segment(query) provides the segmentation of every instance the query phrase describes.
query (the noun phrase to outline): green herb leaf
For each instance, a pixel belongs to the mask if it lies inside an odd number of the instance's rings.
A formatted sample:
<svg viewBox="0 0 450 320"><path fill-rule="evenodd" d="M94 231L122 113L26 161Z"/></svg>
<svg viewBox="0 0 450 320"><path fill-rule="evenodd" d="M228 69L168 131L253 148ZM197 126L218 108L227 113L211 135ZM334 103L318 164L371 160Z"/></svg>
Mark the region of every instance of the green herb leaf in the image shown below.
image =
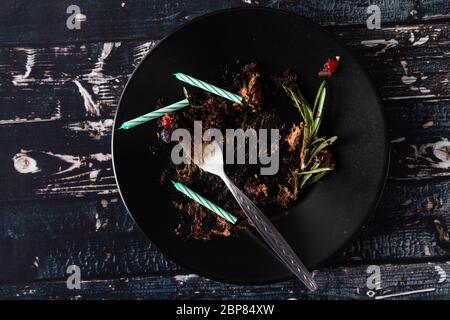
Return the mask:
<svg viewBox="0 0 450 320"><path fill-rule="evenodd" d="M312 151L308 153L308 159L306 160L306 164L308 164L315 156L319 154L322 150L331 145L337 140L337 136L333 136L333 137L327 139L322 142L313 149L312 150Z"/></svg>
<svg viewBox="0 0 450 320"><path fill-rule="evenodd" d="M315 110L317 106L317 108L317 109L315 113L315 117L314 124L313 134L317 134L318 130L319 130L322 118L323 109L326 97L326 87L323 87L322 90L319 90L318 95L319 99L316 107L315 105Z"/></svg>
<svg viewBox="0 0 450 320"><path fill-rule="evenodd" d="M308 182L308 183L303 186L305 187L311 185L318 182L321 179L329 173L327 170L326 172L322 172L314 175Z"/></svg>
<svg viewBox="0 0 450 320"><path fill-rule="evenodd" d="M297 87L290 88L284 86L285 91L294 103L302 118L303 122L303 137L302 146L300 152L300 168L291 171L294 181L294 190L296 194L302 189L309 185L317 182L322 178L335 167L327 165L325 166L321 161L320 154L329 146L333 144L338 138L335 136L329 138L317 136L319 131L322 120L322 116L326 99L327 90L326 87L326 81L323 81L318 89L313 107L311 107L303 95Z"/></svg>
<svg viewBox="0 0 450 320"><path fill-rule="evenodd" d="M322 92L326 85L326 81L324 79L321 84L316 95L316 96L313 109L313 113L317 113L316 112L320 97L322 96Z"/></svg>
<svg viewBox="0 0 450 320"><path fill-rule="evenodd" d="M300 175L307 175L311 174L318 173L326 171L330 171L334 169L330 167L322 167L324 168L319 168L308 171L304 171L297 173Z"/></svg>

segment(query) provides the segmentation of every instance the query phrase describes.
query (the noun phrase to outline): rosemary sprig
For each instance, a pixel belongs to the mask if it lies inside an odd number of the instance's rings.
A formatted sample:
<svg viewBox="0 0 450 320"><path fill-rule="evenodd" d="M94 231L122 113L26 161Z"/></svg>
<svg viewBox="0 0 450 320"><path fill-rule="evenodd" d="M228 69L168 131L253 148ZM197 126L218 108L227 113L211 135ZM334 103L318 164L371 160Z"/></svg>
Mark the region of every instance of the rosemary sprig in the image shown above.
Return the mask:
<svg viewBox="0 0 450 320"><path fill-rule="evenodd" d="M330 171L334 169L334 165L330 162L328 157L322 157L327 147L331 146L337 139L337 136L328 137L319 137L318 134L322 120L322 116L325 103L327 90L326 87L326 81L322 81L317 92L313 107L311 107L301 92L298 87L288 87L284 86L287 95L291 98L299 112L303 120L303 135L302 144L300 152L300 168L291 170L294 180L294 190L295 194L307 186L317 182L326 175Z"/></svg>

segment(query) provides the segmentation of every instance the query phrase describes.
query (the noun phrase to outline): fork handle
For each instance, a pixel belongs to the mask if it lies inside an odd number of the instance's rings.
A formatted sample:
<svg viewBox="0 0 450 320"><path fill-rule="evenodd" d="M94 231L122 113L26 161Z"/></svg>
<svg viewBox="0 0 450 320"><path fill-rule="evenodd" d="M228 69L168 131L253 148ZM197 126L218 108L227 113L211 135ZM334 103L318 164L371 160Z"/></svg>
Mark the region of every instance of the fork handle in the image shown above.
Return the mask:
<svg viewBox="0 0 450 320"><path fill-rule="evenodd" d="M221 177L225 183L248 218L253 224L257 230L283 263L287 266L290 271L297 277L311 290L316 290L318 287L312 276L303 264L290 246L270 221L257 207L225 174Z"/></svg>

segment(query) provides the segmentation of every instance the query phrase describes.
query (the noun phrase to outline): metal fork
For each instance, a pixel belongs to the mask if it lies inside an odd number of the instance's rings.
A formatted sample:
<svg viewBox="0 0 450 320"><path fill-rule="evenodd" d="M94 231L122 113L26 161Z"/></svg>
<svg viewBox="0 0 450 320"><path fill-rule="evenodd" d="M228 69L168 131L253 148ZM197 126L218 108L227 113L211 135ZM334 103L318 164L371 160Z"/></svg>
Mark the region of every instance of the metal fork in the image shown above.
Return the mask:
<svg viewBox="0 0 450 320"><path fill-rule="evenodd" d="M244 193L228 178L224 171L223 156L222 150L220 146L215 140L202 146L202 154L193 157L193 161L203 170L216 175L222 179L233 195L241 208L263 238L269 245L279 258L295 276L299 278L310 290L316 290L318 287L312 276L290 246L270 221ZM191 147L180 142L182 147L190 151Z"/></svg>

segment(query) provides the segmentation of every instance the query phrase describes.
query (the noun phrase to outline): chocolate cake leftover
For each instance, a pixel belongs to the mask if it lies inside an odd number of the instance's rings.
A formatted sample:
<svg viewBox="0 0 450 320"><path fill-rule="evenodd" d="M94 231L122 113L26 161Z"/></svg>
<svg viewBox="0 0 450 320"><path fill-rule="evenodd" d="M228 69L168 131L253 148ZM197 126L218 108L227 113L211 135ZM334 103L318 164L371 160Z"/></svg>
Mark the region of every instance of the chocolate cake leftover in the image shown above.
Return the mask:
<svg viewBox="0 0 450 320"><path fill-rule="evenodd" d="M217 236L226 237L236 235L236 230L248 227L247 219L228 189L219 177L201 170L194 163L176 165L170 161L171 148L178 142L171 140L171 133L177 128L184 128L192 132L194 120L202 121L203 129L216 128L222 131L225 138L225 129L270 129L279 129L279 169L276 175L261 175L261 164L225 164L225 171L230 179L269 217L286 214L299 198L306 187L320 177L312 174L309 181L302 173L324 167L333 169L335 165L330 149L333 140L328 141L324 138L318 139L317 145L311 144L312 149L327 141L305 165L306 152L302 145L313 142L305 140L305 120L294 106L292 95L299 91L302 85L300 77L290 69L280 74L266 74L255 62L244 66L241 71L235 74L224 73L220 83L220 87L240 95L244 99L242 104L235 103L205 91L191 87L185 89L185 94L191 105L176 112L165 115L158 120L158 143L156 147L158 156L167 158L167 165L161 173L161 184L169 192L174 206L178 209L179 223L175 230L176 234L186 238L207 240ZM237 217L238 221L233 225L172 188L171 180L180 182ZM154 109L161 108L165 103L161 100ZM320 178L328 172L322 171Z"/></svg>

